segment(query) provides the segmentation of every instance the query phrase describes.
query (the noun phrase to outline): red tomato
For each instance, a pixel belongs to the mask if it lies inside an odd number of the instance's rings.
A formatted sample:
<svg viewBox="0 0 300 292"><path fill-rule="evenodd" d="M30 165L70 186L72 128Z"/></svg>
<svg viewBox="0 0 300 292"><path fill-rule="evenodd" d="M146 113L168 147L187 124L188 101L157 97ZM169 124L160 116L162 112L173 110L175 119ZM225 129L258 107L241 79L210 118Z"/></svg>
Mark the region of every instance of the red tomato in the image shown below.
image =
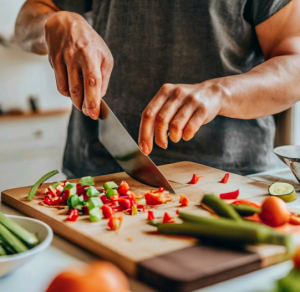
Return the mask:
<svg viewBox="0 0 300 292"><path fill-rule="evenodd" d="M262 204L261 208L261 212L259 215L260 219L266 224L272 227L277 227L281 226L285 224L289 221L290 217L290 213L284 201L277 197L270 196L265 199Z"/></svg>

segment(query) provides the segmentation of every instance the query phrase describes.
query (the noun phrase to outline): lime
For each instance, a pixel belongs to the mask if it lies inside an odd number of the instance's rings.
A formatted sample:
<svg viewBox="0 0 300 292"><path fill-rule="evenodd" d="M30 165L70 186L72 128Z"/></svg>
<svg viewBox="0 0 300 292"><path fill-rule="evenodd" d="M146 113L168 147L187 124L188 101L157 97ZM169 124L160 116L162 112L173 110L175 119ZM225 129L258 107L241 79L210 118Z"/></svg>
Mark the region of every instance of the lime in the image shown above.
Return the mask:
<svg viewBox="0 0 300 292"><path fill-rule="evenodd" d="M280 198L284 201L287 202L291 202L297 199L297 194L296 194L294 186L291 184L283 182L275 182L269 186L269 194L273 196L276 196Z"/></svg>

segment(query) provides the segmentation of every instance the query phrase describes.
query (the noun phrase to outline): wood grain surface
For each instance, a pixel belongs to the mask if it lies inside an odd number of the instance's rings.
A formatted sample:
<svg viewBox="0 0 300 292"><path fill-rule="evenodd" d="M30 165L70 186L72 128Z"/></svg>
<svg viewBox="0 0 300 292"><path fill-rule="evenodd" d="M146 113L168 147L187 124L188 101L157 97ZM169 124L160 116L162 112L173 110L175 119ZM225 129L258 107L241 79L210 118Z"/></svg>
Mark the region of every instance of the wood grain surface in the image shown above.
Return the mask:
<svg viewBox="0 0 300 292"><path fill-rule="evenodd" d="M82 216L75 222L66 222L67 215L65 211L40 205L38 197L31 201L26 200L30 187L24 187L8 190L2 192L2 201L29 216L43 221L51 226L54 232L104 258L115 263L130 276L144 278L148 278L141 272L147 269L150 276L151 261L162 262L168 266L168 259L176 257L177 263L189 248L189 253L194 250L196 259L199 256L199 261L194 261L189 270L200 270L205 271L204 267L206 264L206 282L211 284L214 273L221 275L218 280L232 277L237 274L236 269L241 273L280 262L284 259L285 248L278 246L247 246L244 251L230 252L219 248L215 248L200 244L195 238L174 236L158 235L154 227L147 225L147 213L141 213L135 216L123 215L124 219L121 228L118 232L107 230L107 220L102 220L94 223L90 222L87 216ZM170 181L176 191L172 202L158 206L154 210L156 218L161 218L166 210L173 216L179 207L179 195L183 194L189 197L191 202L186 209L196 210L206 216L211 216L208 212L199 208L199 203L204 193L213 193L217 195L229 191L240 190L239 199L251 199L260 202L268 192L268 184L230 173L228 184L219 183L226 172L198 164L189 162L175 163L158 167ZM141 195L149 191L150 187L134 180L125 173L118 173L109 175L95 177L95 186L100 189L105 181L114 181L118 184L123 180L128 182L133 192L137 195ZM205 277L205 273L201 272L192 279L189 287L186 282L179 291L189 291L190 287L200 286L198 279ZM219 265L214 264L214 260L204 262L200 259L206 253L219 261ZM203 176L196 185L188 184L193 174ZM231 258L229 266L220 265L226 256ZM182 273L186 266L182 263L174 275ZM69 180L75 182L79 180ZM244 270L240 269L244 266Z"/></svg>

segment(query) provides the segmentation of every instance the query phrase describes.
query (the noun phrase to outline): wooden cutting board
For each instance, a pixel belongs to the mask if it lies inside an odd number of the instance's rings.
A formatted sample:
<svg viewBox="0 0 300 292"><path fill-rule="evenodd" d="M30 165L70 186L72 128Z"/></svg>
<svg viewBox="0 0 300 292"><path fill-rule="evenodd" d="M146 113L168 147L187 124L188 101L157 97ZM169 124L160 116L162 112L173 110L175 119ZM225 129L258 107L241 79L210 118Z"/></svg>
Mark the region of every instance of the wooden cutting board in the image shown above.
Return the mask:
<svg viewBox="0 0 300 292"><path fill-rule="evenodd" d="M117 232L108 230L107 225L107 220L93 223L86 217L81 217L75 222L66 222L67 215L65 211L40 205L37 198L31 201L26 200L30 187L24 187L2 191L2 201L29 216L43 221L51 226L54 232L105 259L117 264L127 274L151 285L162 291L190 291L262 268L284 260L285 248L280 246L247 246L242 250L231 250L221 244L217 246L202 243L195 239L190 237L169 236L156 234L155 227L147 225L147 213L142 213L135 216L123 215L123 221L121 229ZM228 184L219 183L226 172L198 164L189 162L180 162L159 167L172 184L177 193L174 197L172 202L157 207L153 210L156 218L161 218L166 210L173 216L179 207L179 195L183 194L189 197L191 202L187 209L198 210L205 216L211 216L207 211L199 209L199 203L204 193L213 193L217 195L238 189L240 190L239 199L254 199L259 203L268 192L268 184L230 173ZM127 181L135 194L139 195L149 191L150 187L134 180L125 173L119 173L95 177L95 186L100 188L105 181L114 181L118 184L123 180ZM187 185L193 174L202 176L197 185ZM69 180L75 182L79 180Z"/></svg>

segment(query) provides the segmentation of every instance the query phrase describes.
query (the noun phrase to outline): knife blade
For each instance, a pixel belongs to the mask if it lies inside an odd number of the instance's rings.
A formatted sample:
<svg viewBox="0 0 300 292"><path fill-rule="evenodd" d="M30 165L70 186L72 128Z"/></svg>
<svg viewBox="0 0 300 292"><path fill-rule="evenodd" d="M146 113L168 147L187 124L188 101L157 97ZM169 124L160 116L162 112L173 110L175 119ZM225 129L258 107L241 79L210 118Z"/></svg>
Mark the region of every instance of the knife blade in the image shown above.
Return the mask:
<svg viewBox="0 0 300 292"><path fill-rule="evenodd" d="M153 162L148 156L144 155L136 143L111 110L106 103L102 99L101 104L101 111L99 119L99 140L127 174L139 181L146 184L157 187L161 187L175 194L175 191L172 186Z"/></svg>

